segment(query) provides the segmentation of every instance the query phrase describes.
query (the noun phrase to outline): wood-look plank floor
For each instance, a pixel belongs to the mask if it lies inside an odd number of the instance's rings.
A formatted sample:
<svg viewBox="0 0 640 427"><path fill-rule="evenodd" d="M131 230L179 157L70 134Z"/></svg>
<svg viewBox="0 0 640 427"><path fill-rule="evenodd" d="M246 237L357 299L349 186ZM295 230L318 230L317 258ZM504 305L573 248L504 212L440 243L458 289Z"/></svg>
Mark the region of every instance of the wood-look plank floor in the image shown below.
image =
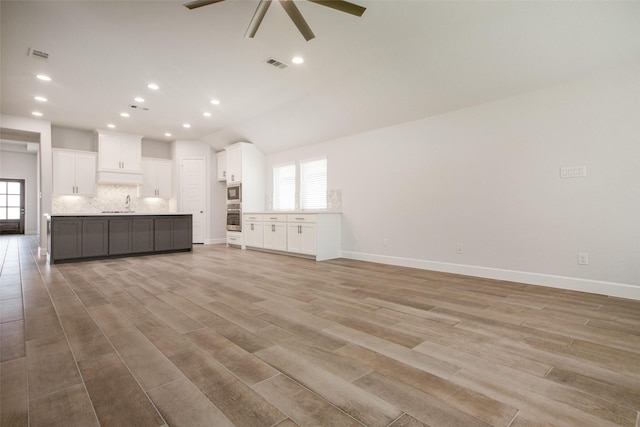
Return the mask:
<svg viewBox="0 0 640 427"><path fill-rule="evenodd" d="M34 237L1 236L0 241L0 426L8 426L360 426L640 426L640 302L576 292L346 260L321 262L213 245L197 247L190 253L96 261L49 266L40 254Z"/></svg>

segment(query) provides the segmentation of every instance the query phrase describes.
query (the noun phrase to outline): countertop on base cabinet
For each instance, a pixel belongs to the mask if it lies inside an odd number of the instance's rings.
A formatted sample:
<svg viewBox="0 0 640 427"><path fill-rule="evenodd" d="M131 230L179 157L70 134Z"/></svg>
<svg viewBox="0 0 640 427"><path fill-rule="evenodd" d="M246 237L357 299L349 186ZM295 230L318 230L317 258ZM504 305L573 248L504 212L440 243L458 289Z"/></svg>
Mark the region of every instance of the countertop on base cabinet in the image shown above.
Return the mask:
<svg viewBox="0 0 640 427"><path fill-rule="evenodd" d="M263 250L311 258L320 261L338 258L341 256L341 214L332 212L293 212L248 212L243 214L244 232L246 236L242 245L243 248ZM258 235L262 232L262 238Z"/></svg>

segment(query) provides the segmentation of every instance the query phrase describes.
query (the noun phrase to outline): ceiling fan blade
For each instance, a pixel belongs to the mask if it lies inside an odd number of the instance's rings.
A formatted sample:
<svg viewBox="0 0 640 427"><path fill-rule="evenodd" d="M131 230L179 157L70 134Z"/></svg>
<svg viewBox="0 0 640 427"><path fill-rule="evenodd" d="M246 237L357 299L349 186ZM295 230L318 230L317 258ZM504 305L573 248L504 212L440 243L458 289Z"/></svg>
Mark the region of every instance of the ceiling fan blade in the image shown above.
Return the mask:
<svg viewBox="0 0 640 427"><path fill-rule="evenodd" d="M310 28L301 14L299 10L292 0L278 0L305 39L307 41L308 41L316 37Z"/></svg>
<svg viewBox="0 0 640 427"><path fill-rule="evenodd" d="M197 8L208 5L223 1L225 0L196 0L188 3L185 3L184 6L191 10Z"/></svg>
<svg viewBox="0 0 640 427"><path fill-rule="evenodd" d="M253 38L255 35L271 3L271 0L261 0L252 18L245 34L245 38Z"/></svg>
<svg viewBox="0 0 640 427"><path fill-rule="evenodd" d="M340 0L308 0L308 1L332 8L343 12L358 16L362 16L366 9L366 8L346 1Z"/></svg>

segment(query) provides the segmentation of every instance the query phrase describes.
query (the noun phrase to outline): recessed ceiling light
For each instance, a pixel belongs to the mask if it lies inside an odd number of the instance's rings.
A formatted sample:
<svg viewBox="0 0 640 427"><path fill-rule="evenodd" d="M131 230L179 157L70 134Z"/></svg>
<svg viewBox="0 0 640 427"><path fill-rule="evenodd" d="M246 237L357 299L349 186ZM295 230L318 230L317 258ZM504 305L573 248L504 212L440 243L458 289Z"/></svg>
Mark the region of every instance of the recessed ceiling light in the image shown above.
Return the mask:
<svg viewBox="0 0 640 427"><path fill-rule="evenodd" d="M43 81L51 81L51 78L49 76L41 74L40 74L35 77Z"/></svg>
<svg viewBox="0 0 640 427"><path fill-rule="evenodd" d="M164 134L166 137L171 137L172 135L172 134L168 132Z"/></svg>
<svg viewBox="0 0 640 427"><path fill-rule="evenodd" d="M154 83L151 83L147 85L148 88L154 90L158 90L159 88L159 86L158 85Z"/></svg>
<svg viewBox="0 0 640 427"><path fill-rule="evenodd" d="M119 116L126 117L130 117L130 114L125 112L123 112L119 114L121 115Z"/></svg>
<svg viewBox="0 0 640 427"><path fill-rule="evenodd" d="M107 127L110 128L116 128L116 125L109 123L111 124L107 124Z"/></svg>
<svg viewBox="0 0 640 427"><path fill-rule="evenodd" d="M215 105L219 105L220 103L220 101L216 99L212 99L211 102L211 104Z"/></svg>
<svg viewBox="0 0 640 427"><path fill-rule="evenodd" d="M42 96L37 96L33 98L36 100L42 102L47 102L47 98L46 98Z"/></svg>
<svg viewBox="0 0 640 427"><path fill-rule="evenodd" d="M213 115L209 112L205 112L204 111L203 116L207 117L211 117Z"/></svg>
<svg viewBox="0 0 640 427"><path fill-rule="evenodd" d="M37 111L33 111L32 114L34 116L40 117L43 116L43 113Z"/></svg>
<svg viewBox="0 0 640 427"><path fill-rule="evenodd" d="M182 125L184 126L182 127L186 128L190 128L191 126L190 124L186 123Z"/></svg>
<svg viewBox="0 0 640 427"><path fill-rule="evenodd" d="M145 102L144 98L140 97L137 97L133 99L136 100L134 101L141 103Z"/></svg>
<svg viewBox="0 0 640 427"><path fill-rule="evenodd" d="M302 57L298 56L294 57L293 57L291 61L295 64L301 64L305 61L304 60Z"/></svg>

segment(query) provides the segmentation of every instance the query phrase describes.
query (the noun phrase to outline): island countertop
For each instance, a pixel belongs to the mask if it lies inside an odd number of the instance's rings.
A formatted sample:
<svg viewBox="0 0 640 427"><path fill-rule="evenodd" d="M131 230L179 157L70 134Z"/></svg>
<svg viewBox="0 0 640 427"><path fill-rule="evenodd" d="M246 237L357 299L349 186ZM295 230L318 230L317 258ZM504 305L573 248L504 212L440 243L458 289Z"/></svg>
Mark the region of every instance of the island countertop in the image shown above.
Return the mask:
<svg viewBox="0 0 640 427"><path fill-rule="evenodd" d="M52 217L96 217L109 216L107 217L116 216L170 216L191 215L193 214L181 212L142 212L110 211L106 211L104 212L93 212L89 213L85 212L67 213L45 213L44 216L48 219Z"/></svg>

